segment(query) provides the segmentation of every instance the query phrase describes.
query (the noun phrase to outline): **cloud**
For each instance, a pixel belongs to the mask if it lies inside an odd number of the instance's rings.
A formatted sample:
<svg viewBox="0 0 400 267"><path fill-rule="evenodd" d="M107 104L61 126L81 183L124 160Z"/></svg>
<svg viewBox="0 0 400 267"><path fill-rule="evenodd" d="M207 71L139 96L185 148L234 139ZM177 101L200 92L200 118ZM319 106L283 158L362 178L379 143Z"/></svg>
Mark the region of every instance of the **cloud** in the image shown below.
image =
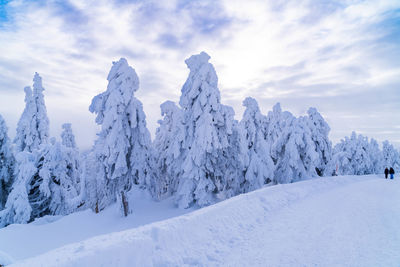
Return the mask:
<svg viewBox="0 0 400 267"><path fill-rule="evenodd" d="M105 90L107 85L106 77L113 61L125 56L136 70L140 79L140 89L136 96L143 102L150 130L154 134L160 114L158 106L167 99L178 102L181 88L188 74L184 60L192 54L207 50L217 71L223 103L233 105L239 120L243 109L241 103L244 98L250 95L258 99L265 114L279 100L291 113L300 114L311 105L317 107L332 123L332 136L337 137L352 130L363 130L366 120L359 119L367 114L374 113L391 119L368 118L369 123L378 127L375 131L369 130L370 137L395 139L391 132L400 133L393 125L400 125L399 119L391 115L399 111L400 103L398 89L400 82L400 41L400 3L396 1L322 1L312 0L290 1L246 1L230 0L208 1L184 1L126 0L108 1L104 0L34 1L19 0L7 2L0 10L0 113L4 113L10 129L14 129L23 105L23 87L30 84L35 70L42 75L50 119L52 135L58 135L64 121L72 121L79 146L87 148L92 145L96 128L93 117L87 110L93 96ZM20 98L20 103L16 109L7 102ZM348 114L359 116L352 121L341 116ZM77 128L84 124L87 132Z"/></svg>

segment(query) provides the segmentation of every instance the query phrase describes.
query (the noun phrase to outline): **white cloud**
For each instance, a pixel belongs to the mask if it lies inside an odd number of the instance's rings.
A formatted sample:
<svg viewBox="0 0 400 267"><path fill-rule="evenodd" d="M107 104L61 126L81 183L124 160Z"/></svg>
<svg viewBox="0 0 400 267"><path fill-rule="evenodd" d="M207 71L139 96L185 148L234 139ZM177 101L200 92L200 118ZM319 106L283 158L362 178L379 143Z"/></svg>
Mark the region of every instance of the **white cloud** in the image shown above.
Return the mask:
<svg viewBox="0 0 400 267"><path fill-rule="evenodd" d="M30 84L34 72L38 71L43 78L52 134L57 136L64 121L72 121L79 146L88 148L92 144L96 129L93 116L87 110L93 96L106 89L107 84L106 77L113 61L125 56L138 73L141 86L137 96L143 102L151 133L155 132L156 122L160 117L159 105L167 99L179 102L180 90L188 73L183 60L192 54L203 50L209 53L218 73L223 102L233 105L239 118L243 109L240 102L249 94L264 104L263 111L267 112L275 102L281 101L286 108L296 114L303 112L311 105L321 110L332 122L332 136L336 139L345 132L362 128L362 119L347 118L335 119L340 113L362 117L369 109L359 107L358 97L365 94L362 99L375 96L378 91L390 94L394 85L399 85L399 67L389 54L400 45L389 40L381 41L389 32L377 26L390 18L392 10L400 8L399 1L379 1L338 3L334 1L291 1L283 3L279 1L213 1L121 1L121 3L108 1L70 1L29 2L13 1L9 5L15 15L0 33L0 113L4 114L10 129L14 128L23 106L23 87ZM380 130L368 132L379 139L392 138L400 134L392 125L400 124L399 118L391 117L394 121L386 123L386 136ZM400 112L399 96L384 101L391 101L394 112ZM382 103L370 101L370 109L382 109ZM370 119L371 124L380 124L379 119ZM12 105L9 101L18 99L18 105ZM339 101L334 106L331 101Z"/></svg>

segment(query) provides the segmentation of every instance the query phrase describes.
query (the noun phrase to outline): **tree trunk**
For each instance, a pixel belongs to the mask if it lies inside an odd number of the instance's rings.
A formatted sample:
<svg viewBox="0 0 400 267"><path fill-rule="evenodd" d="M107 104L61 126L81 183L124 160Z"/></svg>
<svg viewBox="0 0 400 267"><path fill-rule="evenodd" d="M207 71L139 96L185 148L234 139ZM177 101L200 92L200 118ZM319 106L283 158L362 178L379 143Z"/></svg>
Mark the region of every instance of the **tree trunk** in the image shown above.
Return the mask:
<svg viewBox="0 0 400 267"><path fill-rule="evenodd" d="M128 203L126 199L125 195L123 191L121 191L121 198L123 206L124 214L125 218L128 214L128 210L129 211L128 207Z"/></svg>

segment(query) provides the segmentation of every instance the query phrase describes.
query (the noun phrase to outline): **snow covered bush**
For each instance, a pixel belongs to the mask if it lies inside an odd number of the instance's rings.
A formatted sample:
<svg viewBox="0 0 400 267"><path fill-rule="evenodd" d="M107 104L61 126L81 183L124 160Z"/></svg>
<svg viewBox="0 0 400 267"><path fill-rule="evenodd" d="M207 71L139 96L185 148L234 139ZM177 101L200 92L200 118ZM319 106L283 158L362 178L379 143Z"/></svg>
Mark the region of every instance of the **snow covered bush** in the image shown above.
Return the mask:
<svg viewBox="0 0 400 267"><path fill-rule="evenodd" d="M151 174L151 143L150 134L146 126L146 119L141 102L133 95L139 89L139 79L134 69L128 65L126 59L122 58L118 61L114 62L107 78L109 83L106 91L94 97L90 106L89 110L97 115L96 119L96 123L101 125L101 130L95 143L94 150L97 164L98 164L96 172L97 186L104 187L104 190L96 190L102 194L97 197L96 205L100 210L117 201L117 195L130 190L133 184L137 184L143 188L155 189L154 180Z"/></svg>
<svg viewBox="0 0 400 267"><path fill-rule="evenodd" d="M0 210L2 210L6 202L8 195L11 190L11 186L14 179L13 175L14 165L14 157L11 150L11 146L10 141L7 134L8 129L2 116L0 114Z"/></svg>
<svg viewBox="0 0 400 267"><path fill-rule="evenodd" d="M266 116L261 114L257 101L254 98L248 97L243 101L243 104L246 108L240 123L241 137L243 144L245 166L245 182L243 186L243 192L248 192L260 188L264 185L272 181L275 167L270 154L270 147L271 145L266 139L268 125Z"/></svg>
<svg viewBox="0 0 400 267"><path fill-rule="evenodd" d="M180 101L184 116L184 161L181 167L182 177L176 195L176 201L180 208L186 208L193 204L201 207L212 204L218 199L224 199L235 192L239 192L241 188L231 188L232 182L228 187L228 181L232 181L230 177L240 178L241 168L239 162L235 162L237 157L229 153L234 140L229 139L234 135L234 112L232 108L220 104L220 94L217 83L218 79L214 67L207 61L211 58L204 51L199 54L191 56L185 62L190 70L189 76L183 86Z"/></svg>

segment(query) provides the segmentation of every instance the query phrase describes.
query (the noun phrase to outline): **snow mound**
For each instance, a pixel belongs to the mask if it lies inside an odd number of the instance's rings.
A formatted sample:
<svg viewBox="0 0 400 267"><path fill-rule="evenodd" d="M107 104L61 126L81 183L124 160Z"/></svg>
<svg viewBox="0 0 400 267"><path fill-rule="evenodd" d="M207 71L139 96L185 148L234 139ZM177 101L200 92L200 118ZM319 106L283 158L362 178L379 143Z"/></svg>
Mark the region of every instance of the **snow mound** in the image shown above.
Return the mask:
<svg viewBox="0 0 400 267"><path fill-rule="evenodd" d="M399 228L400 216L397 212L400 208L400 182L372 176L354 176L326 178L264 188L250 193L241 195L182 216L121 232L104 235L66 246L27 260L19 262L12 266L190 266L300 266L344 266L396 266L400 260L400 232Z"/></svg>

